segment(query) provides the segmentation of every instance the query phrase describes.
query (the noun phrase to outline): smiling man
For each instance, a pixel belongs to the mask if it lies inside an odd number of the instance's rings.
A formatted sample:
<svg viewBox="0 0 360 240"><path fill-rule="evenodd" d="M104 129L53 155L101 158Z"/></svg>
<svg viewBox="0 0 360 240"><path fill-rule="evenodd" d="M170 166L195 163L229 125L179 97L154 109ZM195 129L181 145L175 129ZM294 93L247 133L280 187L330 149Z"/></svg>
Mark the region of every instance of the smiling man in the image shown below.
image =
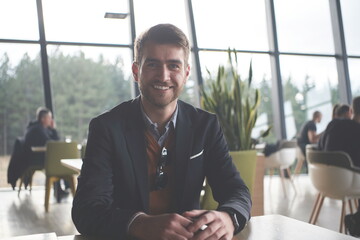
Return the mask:
<svg viewBox="0 0 360 240"><path fill-rule="evenodd" d="M235 233L241 231L250 217L251 200L249 192L235 167L229 154L228 148L216 116L178 100L180 94L189 76L190 68L188 61L190 52L189 41L181 30L171 24L160 24L151 28L138 37L135 42L135 58L132 68L134 80L138 83L141 94L137 98L119 105L113 109L93 119L90 124L88 141L77 191L73 204L72 216L75 224L80 233L105 237L112 236L121 239L128 237L139 239L231 239ZM200 210L200 194L205 176L219 205L216 211Z"/></svg>

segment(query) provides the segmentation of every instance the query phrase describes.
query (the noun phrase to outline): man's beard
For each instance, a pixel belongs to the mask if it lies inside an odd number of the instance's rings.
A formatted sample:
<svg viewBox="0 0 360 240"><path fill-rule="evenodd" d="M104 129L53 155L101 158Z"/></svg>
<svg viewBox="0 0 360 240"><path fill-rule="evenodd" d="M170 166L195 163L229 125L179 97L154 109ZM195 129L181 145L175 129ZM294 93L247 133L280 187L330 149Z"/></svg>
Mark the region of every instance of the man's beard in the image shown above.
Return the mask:
<svg viewBox="0 0 360 240"><path fill-rule="evenodd" d="M153 105L160 108L164 108L172 102L177 100L179 96L182 91L182 87L181 89L177 89L177 91L173 91L173 95L169 98L166 98L166 99L159 97L162 99L157 98L157 96L153 97L149 90L152 86L147 86L144 89L140 83L139 88L141 94L145 99Z"/></svg>

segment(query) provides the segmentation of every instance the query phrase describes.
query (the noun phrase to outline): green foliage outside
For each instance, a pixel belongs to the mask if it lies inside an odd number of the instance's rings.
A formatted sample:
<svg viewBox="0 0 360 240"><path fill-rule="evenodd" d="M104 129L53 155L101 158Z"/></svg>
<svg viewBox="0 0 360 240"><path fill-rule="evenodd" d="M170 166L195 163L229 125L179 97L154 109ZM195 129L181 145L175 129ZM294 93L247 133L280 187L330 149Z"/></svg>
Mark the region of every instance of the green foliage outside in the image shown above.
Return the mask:
<svg viewBox="0 0 360 240"><path fill-rule="evenodd" d="M96 61L85 57L84 53L80 52L74 55L65 55L57 50L56 52L49 56L53 101L56 124L62 138L69 135L76 141L81 142L87 135L88 124L91 118L105 111L110 109L122 101L130 99L131 95L131 87L132 81L124 77L122 59L119 57L115 63L106 62L101 56ZM41 61L39 55L34 59L30 59L26 53L17 66L11 66L9 56L5 53L0 59L0 155L11 154L13 142L17 136L23 136L28 123L35 118L36 109L40 106L44 106L44 95L41 71Z"/></svg>
<svg viewBox="0 0 360 240"><path fill-rule="evenodd" d="M9 154L12 150L12 145L17 136L22 136L28 122L34 118L35 113L37 106L43 106L43 94L41 72L39 67L40 63L39 58L31 60L27 54L25 54L17 66L11 66L9 56L6 54L0 57L0 128L0 155Z"/></svg>
<svg viewBox="0 0 360 240"><path fill-rule="evenodd" d="M81 141L87 137L87 131L89 120L93 117L103 112L112 108L121 102L130 99L131 95L131 87L132 81L125 78L122 68L123 68L122 59L118 58L113 64L108 63L101 57L96 61L85 57L83 52L70 56L58 51L49 56L49 62L53 94L53 101L55 116L57 127L63 137L70 136L77 141Z"/></svg>

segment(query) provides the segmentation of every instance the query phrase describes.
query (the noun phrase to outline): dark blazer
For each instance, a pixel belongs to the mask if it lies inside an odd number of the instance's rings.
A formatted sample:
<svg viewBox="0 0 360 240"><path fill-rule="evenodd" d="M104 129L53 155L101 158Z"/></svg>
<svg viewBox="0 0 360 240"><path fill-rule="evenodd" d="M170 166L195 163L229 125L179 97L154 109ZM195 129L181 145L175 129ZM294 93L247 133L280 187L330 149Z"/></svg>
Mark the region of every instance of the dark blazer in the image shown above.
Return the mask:
<svg viewBox="0 0 360 240"><path fill-rule="evenodd" d="M13 151L10 160L8 168L7 177L8 175L8 182L12 187L14 191L15 189L16 183L17 181L22 175L25 171L27 167L26 159L24 156L24 147L25 141L23 137L17 137L15 141ZM26 188L29 182L24 182Z"/></svg>
<svg viewBox="0 0 360 240"><path fill-rule="evenodd" d="M79 232L86 235L116 236L122 239L126 236L127 226L130 218L137 212L142 211L147 213L149 206L149 190L146 151L144 132L145 126L140 108L140 97L133 100L123 103L111 110L91 120L89 127L89 133L86 151L76 194L73 201L72 218ZM221 208L231 208L238 214L239 219L249 220L250 216L251 201L249 191L232 162L222 131L215 115L196 108L179 100L175 134L175 159L174 163L176 192L176 208L178 213L199 208L199 199L205 175L208 180L213 191L214 197L219 203Z"/></svg>

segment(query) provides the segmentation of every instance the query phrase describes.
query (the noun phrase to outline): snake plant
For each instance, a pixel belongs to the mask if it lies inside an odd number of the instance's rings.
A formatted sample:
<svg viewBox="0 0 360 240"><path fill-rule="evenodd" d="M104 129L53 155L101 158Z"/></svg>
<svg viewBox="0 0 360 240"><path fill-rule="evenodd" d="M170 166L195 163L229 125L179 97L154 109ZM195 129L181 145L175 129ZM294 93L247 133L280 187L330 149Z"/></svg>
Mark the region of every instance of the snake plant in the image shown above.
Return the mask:
<svg viewBox="0 0 360 240"><path fill-rule="evenodd" d="M247 80L242 80L238 72L237 64L238 64L236 52L237 51L228 49L229 66L227 67L220 65L218 68L215 80L208 71L210 77L207 85L208 89L201 88L202 97L201 104L203 109L215 113L218 117L220 124L222 128L230 150L232 151L249 150L254 148L254 142L251 135L257 119L258 113L258 108L261 102L259 89L251 87L253 74L252 73L252 62L250 62L249 73ZM264 137L268 135L270 131L270 127L262 133L260 137ZM230 87L228 86L230 81Z"/></svg>

